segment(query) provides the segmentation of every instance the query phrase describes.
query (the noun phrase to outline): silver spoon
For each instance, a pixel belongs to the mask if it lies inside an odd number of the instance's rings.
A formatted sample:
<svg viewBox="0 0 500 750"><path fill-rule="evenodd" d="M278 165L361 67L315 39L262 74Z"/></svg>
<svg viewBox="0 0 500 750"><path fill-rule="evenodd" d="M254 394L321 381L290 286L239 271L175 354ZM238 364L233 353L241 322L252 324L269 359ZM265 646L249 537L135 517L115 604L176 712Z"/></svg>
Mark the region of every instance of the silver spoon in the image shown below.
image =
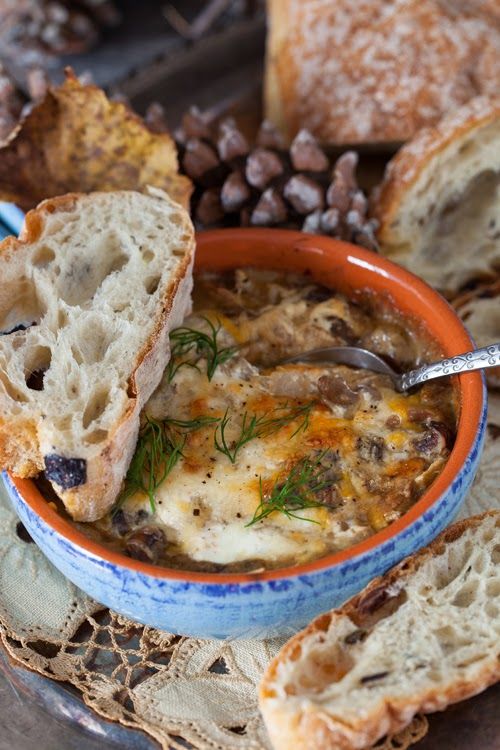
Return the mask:
<svg viewBox="0 0 500 750"><path fill-rule="evenodd" d="M343 364L382 373L390 376L397 391L402 392L429 380L459 373L491 367L500 366L500 342L453 357L424 365L418 368L402 374L396 373L382 358L366 349L348 346L319 348L307 351L283 361L279 364L287 364L299 362L319 362Z"/></svg>

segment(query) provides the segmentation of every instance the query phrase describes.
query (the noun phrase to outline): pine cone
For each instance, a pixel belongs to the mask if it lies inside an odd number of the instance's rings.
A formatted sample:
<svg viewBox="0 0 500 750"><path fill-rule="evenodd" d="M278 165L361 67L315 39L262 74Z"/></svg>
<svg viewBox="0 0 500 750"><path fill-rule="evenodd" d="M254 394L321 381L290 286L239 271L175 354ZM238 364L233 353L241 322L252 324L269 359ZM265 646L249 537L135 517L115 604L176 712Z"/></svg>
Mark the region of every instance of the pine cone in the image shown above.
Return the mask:
<svg viewBox="0 0 500 750"><path fill-rule="evenodd" d="M24 99L17 89L15 84L0 63L0 142L5 139L17 123L22 111L24 104Z"/></svg>
<svg viewBox="0 0 500 750"><path fill-rule="evenodd" d="M46 58L54 55L75 54L88 50L97 42L101 28L116 25L120 19L120 14L112 0L15 0L0 0L0 44L4 58L11 59L18 65L27 67L42 64Z"/></svg>
<svg viewBox="0 0 500 750"><path fill-rule="evenodd" d="M357 184L355 172L359 155L349 150L333 163L308 131L302 129L287 151L282 136L271 123L263 121L254 145L250 145L232 117L216 122L193 106L184 116L181 126L175 134L180 156L181 170L190 177L195 186L192 201L192 214L197 228L245 225L282 227L300 229L306 232L326 234L376 250L375 221L367 218L367 199ZM155 129L167 126L159 117L158 106L150 108L149 120Z"/></svg>

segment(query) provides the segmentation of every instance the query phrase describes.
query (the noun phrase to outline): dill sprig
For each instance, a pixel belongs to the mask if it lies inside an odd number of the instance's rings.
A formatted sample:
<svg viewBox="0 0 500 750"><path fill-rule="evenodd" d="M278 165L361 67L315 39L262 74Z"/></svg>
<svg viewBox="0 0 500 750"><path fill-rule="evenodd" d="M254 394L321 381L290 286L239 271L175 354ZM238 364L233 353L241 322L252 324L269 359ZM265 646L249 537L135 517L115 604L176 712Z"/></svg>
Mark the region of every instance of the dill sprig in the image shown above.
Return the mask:
<svg viewBox="0 0 500 750"><path fill-rule="evenodd" d="M263 491L262 476L259 480L260 503L256 509L253 517L245 526L251 526L275 512L282 512L286 517L315 523L320 522L297 514L297 511L312 508L325 507L324 503L315 500L315 495L329 486L330 482L323 478L327 468L322 466L322 461L327 451L323 451L313 459L306 457L295 464L285 480L275 482L269 494L265 496Z"/></svg>
<svg viewBox="0 0 500 750"><path fill-rule="evenodd" d="M135 452L128 470L125 480L124 488L112 512L116 512L130 496L141 490L148 495L151 508L155 512L155 499L157 490L166 479L182 456L188 433L195 431L205 426L219 421L219 419L207 416L201 416L191 420L179 420L171 418L160 420L147 416L146 421L140 431Z"/></svg>
<svg viewBox="0 0 500 750"><path fill-rule="evenodd" d="M175 329L170 333L171 351L171 358L166 370L168 382L172 381L179 369L186 366L199 370L198 362L202 359L206 359L206 371L209 382L211 380L217 368L233 356L237 350L236 346L220 347L217 339L221 326L219 320L215 326L208 318L203 317L210 330L210 334L184 326Z"/></svg>
<svg viewBox="0 0 500 750"><path fill-rule="evenodd" d="M166 418L162 423L166 425L172 425L180 430L184 430L187 432L192 432L211 424L218 423L221 419L218 417L212 417L203 415L190 420L183 420L171 418Z"/></svg>
<svg viewBox="0 0 500 750"><path fill-rule="evenodd" d="M234 440L228 441L226 431L231 420L227 409L216 430L214 437L214 444L216 449L227 456L232 464L236 462L237 455L241 448L253 439L266 437L278 431L283 427L296 420L302 418L301 422L290 438L307 429L309 425L310 413L316 402L314 401L292 408L286 403L270 412L266 412L260 416L246 412L243 415L239 434Z"/></svg>

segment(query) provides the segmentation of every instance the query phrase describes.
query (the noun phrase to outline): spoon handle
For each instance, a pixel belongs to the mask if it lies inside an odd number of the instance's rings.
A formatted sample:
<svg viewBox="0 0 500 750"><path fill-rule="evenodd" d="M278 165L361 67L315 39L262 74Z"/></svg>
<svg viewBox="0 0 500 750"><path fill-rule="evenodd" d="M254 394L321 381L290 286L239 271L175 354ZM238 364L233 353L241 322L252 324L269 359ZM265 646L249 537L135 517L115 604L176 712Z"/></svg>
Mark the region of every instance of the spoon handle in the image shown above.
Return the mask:
<svg viewBox="0 0 500 750"><path fill-rule="evenodd" d="M423 382L448 375L458 374L464 372L498 366L500 366L500 343L496 343L479 349L436 362L424 365L417 369L405 373L400 376L400 386L401 390L406 390Z"/></svg>

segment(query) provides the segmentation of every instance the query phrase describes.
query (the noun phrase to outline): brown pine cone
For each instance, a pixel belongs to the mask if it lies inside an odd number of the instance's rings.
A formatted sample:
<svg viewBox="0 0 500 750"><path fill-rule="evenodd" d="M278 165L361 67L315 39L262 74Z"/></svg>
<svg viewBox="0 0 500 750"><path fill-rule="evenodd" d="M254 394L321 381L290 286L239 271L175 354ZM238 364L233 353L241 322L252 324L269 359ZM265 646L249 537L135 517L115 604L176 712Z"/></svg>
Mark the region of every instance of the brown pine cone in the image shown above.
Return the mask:
<svg viewBox="0 0 500 750"><path fill-rule="evenodd" d="M25 102L22 96L17 89L15 84L0 63L0 142L5 139L17 123Z"/></svg>
<svg viewBox="0 0 500 750"><path fill-rule="evenodd" d="M355 172L359 156L353 151L347 152L333 163L310 133L302 129L287 151L282 136L270 122L263 121L254 143L250 145L232 117L217 122L194 106L183 117L181 126L175 134L180 156L181 170L190 177L195 186L192 201L192 213L197 229L219 226L273 226L300 229L306 232L326 234L376 250L375 222L367 218L367 199L357 184ZM159 125L157 105L152 105L146 117L155 128L166 127L164 118Z"/></svg>
<svg viewBox="0 0 500 750"><path fill-rule="evenodd" d="M50 81L47 73L42 67L38 67L28 70L26 77L26 81L29 94L31 101L35 103L41 100L46 94L50 84Z"/></svg>
<svg viewBox="0 0 500 750"><path fill-rule="evenodd" d="M81 10L88 12L97 26L101 28L110 28L119 25L122 19L122 15L119 9L113 0L77 0L74 2L71 0L65 0L67 5L71 5L80 6Z"/></svg>
<svg viewBox="0 0 500 750"><path fill-rule="evenodd" d="M15 61L16 65L25 67L42 64L46 58L54 55L75 54L86 51L92 47L98 39L101 28L116 25L120 20L120 13L112 0L14 0L0 0L0 42L3 57Z"/></svg>

